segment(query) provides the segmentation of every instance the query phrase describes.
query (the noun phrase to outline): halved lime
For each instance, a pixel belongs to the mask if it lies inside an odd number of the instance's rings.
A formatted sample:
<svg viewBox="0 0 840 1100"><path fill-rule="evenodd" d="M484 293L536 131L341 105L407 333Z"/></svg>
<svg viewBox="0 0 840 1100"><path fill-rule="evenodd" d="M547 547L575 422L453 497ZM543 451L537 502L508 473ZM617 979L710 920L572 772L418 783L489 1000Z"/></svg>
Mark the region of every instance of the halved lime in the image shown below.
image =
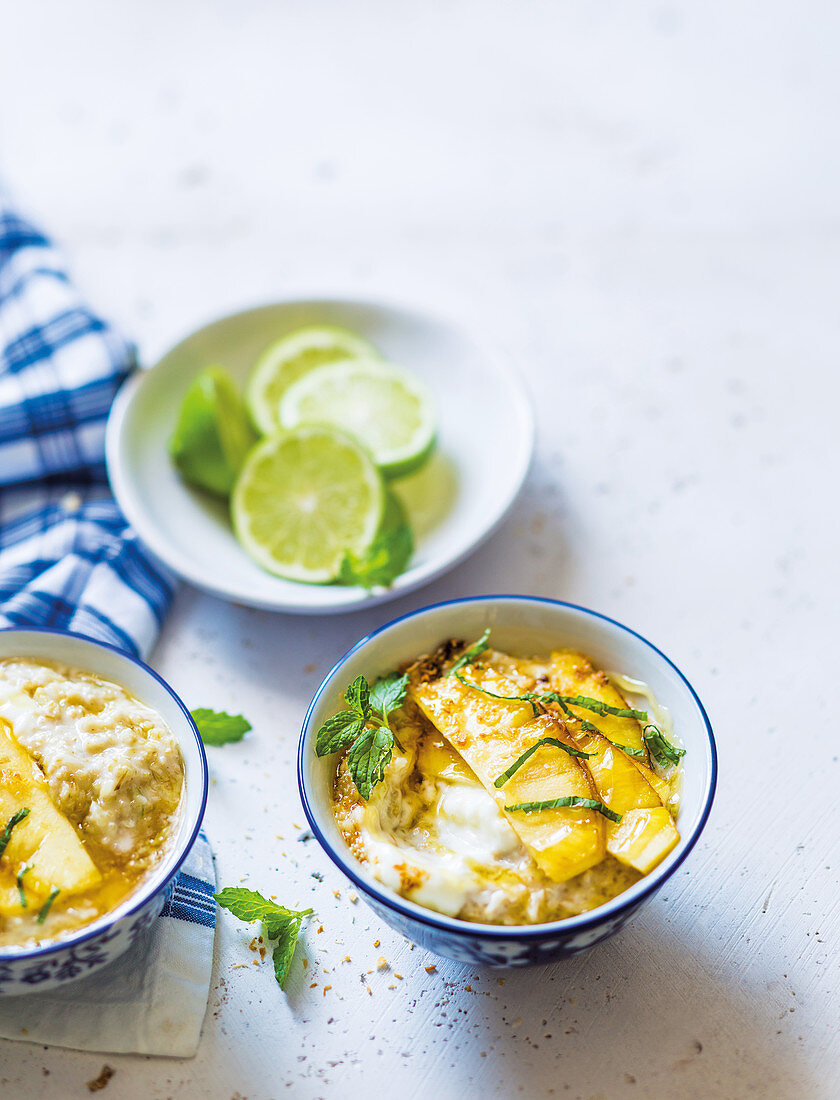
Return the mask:
<svg viewBox="0 0 840 1100"><path fill-rule="evenodd" d="M313 326L299 329L285 336L266 349L258 359L248 382L246 398L253 421L263 434L270 435L279 426L279 403L287 388L310 371L325 364L356 357L377 358L378 353L370 343L350 330L337 326Z"/></svg>
<svg viewBox="0 0 840 1100"><path fill-rule="evenodd" d="M390 364L374 359L356 359L316 368L289 387L280 403L280 420L283 427L294 428L304 424L325 424L350 432L364 444L385 476L391 478L402 476L418 469L432 451L435 439L435 420L431 397L418 380Z"/></svg>
<svg viewBox="0 0 840 1100"><path fill-rule="evenodd" d="M169 442L169 453L180 472L187 481L223 496L229 494L247 454L258 438L251 425L242 399L230 374L222 367L210 367L201 372L194 380L184 396L175 430Z"/></svg>
<svg viewBox="0 0 840 1100"><path fill-rule="evenodd" d="M366 451L350 436L322 427L308 427L295 431L277 433L256 446L247 459L234 488L231 504L234 528L241 545L257 563L270 572L297 581L326 584L337 576L346 552L361 554L373 541L383 517L385 493L382 477Z"/></svg>

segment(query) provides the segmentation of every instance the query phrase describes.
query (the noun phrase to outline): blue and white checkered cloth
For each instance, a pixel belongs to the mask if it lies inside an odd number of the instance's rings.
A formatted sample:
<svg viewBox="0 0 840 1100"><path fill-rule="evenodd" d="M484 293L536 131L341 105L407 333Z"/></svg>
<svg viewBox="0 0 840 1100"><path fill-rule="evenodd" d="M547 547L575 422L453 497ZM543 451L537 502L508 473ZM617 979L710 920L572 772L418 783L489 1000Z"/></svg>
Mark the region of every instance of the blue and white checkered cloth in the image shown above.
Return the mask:
<svg viewBox="0 0 840 1100"><path fill-rule="evenodd" d="M0 190L0 627L41 626L68 630L110 643L136 656L150 651L175 590L175 579L137 539L107 489L104 452L105 424L115 393L136 364L132 346L85 306L72 286L54 247L37 229L16 215ZM88 1050L191 1056L197 1047L209 991L215 923L215 874L209 844L202 833L185 862L160 920L123 958L100 972L51 992L0 999L0 1036Z"/></svg>
<svg viewBox="0 0 840 1100"><path fill-rule="evenodd" d="M36 625L67 629L110 643L136 655L145 655L153 645L174 591L174 577L141 543L120 513L107 488L104 453L105 424L114 395L135 364L133 347L84 305L67 276L56 249L44 235L13 212L0 191L0 626Z"/></svg>

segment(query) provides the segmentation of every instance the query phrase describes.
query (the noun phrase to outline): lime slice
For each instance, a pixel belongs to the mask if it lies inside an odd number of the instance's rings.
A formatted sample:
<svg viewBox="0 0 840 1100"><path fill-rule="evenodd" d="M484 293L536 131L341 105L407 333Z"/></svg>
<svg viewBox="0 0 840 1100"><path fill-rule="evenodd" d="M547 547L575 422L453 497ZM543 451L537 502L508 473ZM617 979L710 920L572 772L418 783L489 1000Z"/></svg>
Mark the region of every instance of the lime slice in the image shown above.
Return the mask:
<svg viewBox="0 0 840 1100"><path fill-rule="evenodd" d="M415 379L392 365L373 359L359 359L318 367L288 388L280 403L280 420L283 427L294 428L303 424L331 425L351 433L365 445L386 478L398 477L419 469L433 449L435 438L435 422L431 398L424 387Z"/></svg>
<svg viewBox="0 0 840 1100"><path fill-rule="evenodd" d="M313 326L296 330L274 343L262 353L255 366L248 383L246 397L253 421L263 434L269 435L279 427L279 405L281 397L289 386L311 370L325 364L356 357L377 358L379 354L372 345L352 331L336 326Z"/></svg>
<svg viewBox="0 0 840 1100"><path fill-rule="evenodd" d="M292 432L275 434L256 446L248 457L235 486L231 501L234 529L242 546L256 562L268 571L293 580L314 583L330 582L337 576L346 552L361 554L374 539L384 514L385 492L381 476L365 450L354 439L339 432L318 427L308 427Z"/></svg>
<svg viewBox="0 0 840 1100"><path fill-rule="evenodd" d="M257 437L251 425L242 399L230 374L222 367L210 367L201 372L192 383L184 396L175 430L169 442L170 455L183 477L189 482L223 496L231 492L238 472Z"/></svg>

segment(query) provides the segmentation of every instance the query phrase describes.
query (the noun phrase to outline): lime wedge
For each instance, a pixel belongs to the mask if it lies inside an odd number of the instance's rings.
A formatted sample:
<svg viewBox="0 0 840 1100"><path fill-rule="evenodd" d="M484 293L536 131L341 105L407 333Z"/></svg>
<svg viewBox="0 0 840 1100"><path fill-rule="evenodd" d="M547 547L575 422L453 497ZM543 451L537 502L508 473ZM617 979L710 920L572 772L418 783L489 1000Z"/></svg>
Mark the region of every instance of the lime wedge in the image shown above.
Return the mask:
<svg viewBox="0 0 840 1100"><path fill-rule="evenodd" d="M357 359L315 368L288 388L280 403L280 420L283 427L294 428L304 424L330 425L351 433L365 445L385 477L399 477L419 469L433 449L435 438L435 421L431 399L425 388L415 379L396 367L376 359Z"/></svg>
<svg viewBox="0 0 840 1100"><path fill-rule="evenodd" d="M251 425L243 402L229 373L221 367L210 367L201 372L192 383L184 396L175 430L169 442L170 455L185 480L223 496L231 492L238 472L257 437Z"/></svg>
<svg viewBox="0 0 840 1100"><path fill-rule="evenodd" d="M356 357L377 358L379 354L370 343L351 331L338 326L313 326L297 330L285 336L266 349L257 361L248 383L246 398L253 421L263 434L270 435L279 425L279 405L281 397L289 386L310 371L325 364Z"/></svg>
<svg viewBox="0 0 840 1100"><path fill-rule="evenodd" d="M325 584L337 576L346 553L361 554L375 538L382 520L386 496L381 476L365 450L354 439L339 432L318 427L308 427L292 432L275 434L256 446L248 457L235 486L231 503L234 529L242 546L262 568L291 580Z"/></svg>

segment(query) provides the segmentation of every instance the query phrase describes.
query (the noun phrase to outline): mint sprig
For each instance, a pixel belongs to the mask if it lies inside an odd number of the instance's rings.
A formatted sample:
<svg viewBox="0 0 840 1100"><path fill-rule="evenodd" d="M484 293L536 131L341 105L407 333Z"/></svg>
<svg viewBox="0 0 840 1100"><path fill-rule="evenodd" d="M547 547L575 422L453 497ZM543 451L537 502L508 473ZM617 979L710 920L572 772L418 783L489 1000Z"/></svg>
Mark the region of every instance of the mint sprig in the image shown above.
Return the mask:
<svg viewBox="0 0 840 1100"><path fill-rule="evenodd" d="M223 711L217 712L208 708L198 708L190 712L197 727L203 743L210 746L219 746L229 743L241 741L246 733L252 729L251 724L241 715L230 715Z"/></svg>
<svg viewBox="0 0 840 1100"><path fill-rule="evenodd" d="M346 690L344 696L349 709L327 719L317 732L315 749L319 758L349 747L347 766L359 794L364 801L368 801L373 789L384 777L385 770L392 757L395 738L389 724L390 714L404 703L409 677L395 672L376 680L371 689L365 677L359 675Z"/></svg>
<svg viewBox="0 0 840 1100"><path fill-rule="evenodd" d="M265 898L258 892L239 887L228 887L213 896L218 904L227 909L236 917L247 922L262 921L267 939L276 941L273 953L275 978L282 989L287 978L302 923L313 912L312 908L299 911L289 909Z"/></svg>

